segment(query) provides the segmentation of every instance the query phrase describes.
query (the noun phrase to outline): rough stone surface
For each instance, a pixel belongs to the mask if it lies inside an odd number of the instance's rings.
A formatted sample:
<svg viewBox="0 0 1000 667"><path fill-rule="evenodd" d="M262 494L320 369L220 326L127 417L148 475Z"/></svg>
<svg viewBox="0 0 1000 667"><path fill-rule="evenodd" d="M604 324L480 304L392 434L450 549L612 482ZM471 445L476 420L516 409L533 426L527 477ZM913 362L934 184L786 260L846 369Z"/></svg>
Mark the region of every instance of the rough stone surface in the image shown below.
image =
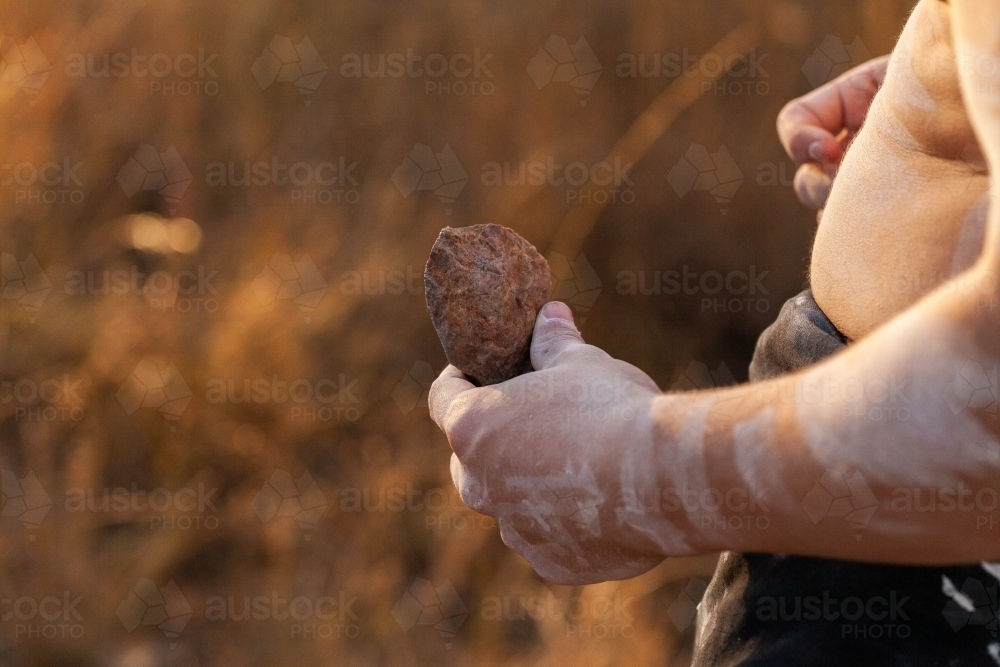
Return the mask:
<svg viewBox="0 0 1000 667"><path fill-rule="evenodd" d="M443 229L433 247L424 274L426 299L431 318L450 363L481 385L497 384L532 370L530 359L530 343L537 315L550 295L550 270L547 262L532 245L510 229L494 224Z"/></svg>

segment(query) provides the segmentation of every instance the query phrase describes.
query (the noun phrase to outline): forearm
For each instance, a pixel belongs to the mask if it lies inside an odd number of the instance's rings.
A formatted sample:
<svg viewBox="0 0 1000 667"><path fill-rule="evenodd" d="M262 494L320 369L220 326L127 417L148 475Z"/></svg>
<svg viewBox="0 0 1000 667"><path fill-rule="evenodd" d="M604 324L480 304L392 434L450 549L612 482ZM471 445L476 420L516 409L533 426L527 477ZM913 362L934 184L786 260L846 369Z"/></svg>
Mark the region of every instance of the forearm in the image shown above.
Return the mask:
<svg viewBox="0 0 1000 667"><path fill-rule="evenodd" d="M660 503L666 518L681 526L695 551L726 549L810 555L844 559L918 564L968 562L1000 558L997 495L1000 484L1000 451L997 422L983 412L956 408L954 381L963 368L992 370L998 364L996 274L982 264L847 351L808 370L776 380L713 392L665 395L654 400L651 414L659 489L669 490ZM825 478L827 488L839 480L853 485L853 492L835 506L820 481ZM934 511L926 504L933 495Z"/></svg>
<svg viewBox="0 0 1000 667"><path fill-rule="evenodd" d="M904 563L946 563L1000 558L998 494L1000 490L996 371L1000 355L1000 304L997 300L997 277L1000 273L1000 201L994 196L984 254L976 267L938 290L842 354L810 369L778 380L716 392L660 396L653 401L652 417L659 487L682 489L686 503L663 502L664 516L681 529L694 550L737 549ZM1000 165L1000 0L954 0L931 8L950 11L955 55L964 104L994 178ZM994 412L965 409L961 375L979 374ZM825 479L828 487L851 480L854 499L836 503L820 482Z"/></svg>

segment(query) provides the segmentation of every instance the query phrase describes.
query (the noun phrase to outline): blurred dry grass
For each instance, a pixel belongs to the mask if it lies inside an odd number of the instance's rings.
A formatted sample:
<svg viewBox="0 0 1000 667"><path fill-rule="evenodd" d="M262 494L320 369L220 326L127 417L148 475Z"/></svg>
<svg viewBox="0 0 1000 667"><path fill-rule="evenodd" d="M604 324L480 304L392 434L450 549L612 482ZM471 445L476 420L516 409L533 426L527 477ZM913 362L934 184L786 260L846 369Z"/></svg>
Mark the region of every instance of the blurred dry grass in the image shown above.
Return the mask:
<svg viewBox="0 0 1000 667"><path fill-rule="evenodd" d="M24 200L43 185L4 185L0 194L0 250L22 262L32 254L53 286L36 313L14 298L0 299L0 466L19 481L34 473L54 506L30 531L11 511L1 520L0 662L21 665L425 665L686 664L693 630L679 632L669 612L692 577L710 577L713 558L671 561L639 580L572 590L547 585L501 543L497 531L456 504L447 474L448 446L420 407L404 414L391 394L418 360L438 371L445 363L419 293L352 294L345 277L421 269L441 226L493 222L510 225L546 252L557 249L559 225L577 219L563 187L484 187L477 166L492 162L602 160L669 85L669 78L618 78L612 65L619 53L705 52L739 25L748 25L768 76L767 95L703 95L646 146L631 175L636 201L600 209L581 249L605 286L583 328L587 340L646 370L666 389L694 359L714 369L723 361L741 380L756 336L801 286L814 223L786 185L759 185L758 170L769 163L793 173L773 134L774 117L784 102L808 89L802 65L826 35L862 39L873 54L887 52L911 2L887 0L774 2L762 0L495 3L491 2L128 2L2 2L1 32L21 45L32 35L54 69L36 96L11 81L0 85L0 165L80 162L82 204ZM427 95L425 78L346 79L338 73L341 55L404 52L491 53L493 95ZM617 274L681 268L767 271L768 307L764 312L713 312L694 298L619 294ZM208 187L203 177L209 163L288 162L357 161L357 204L295 203L287 187ZM70 54L146 53L213 53L218 95L151 92L149 77L72 78L64 73ZM295 636L294 620L211 620L205 616L211 596L260 597L358 599L323 637ZM198 489L216 489L213 527L180 528L185 511L70 511L66 502L72 489ZM142 273L214 272L215 303L182 313L188 295L131 290L124 294L67 294L67 276L133 269ZM724 216L707 192L678 198L666 176L692 143L728 147L746 180ZM524 70L550 34L586 38L605 70L585 103L565 85L537 89ZM449 213L429 192L403 197L390 178L415 143L453 147L471 179ZM330 70L309 102L290 85L258 86L251 66L275 34L311 39ZM116 611L140 578L176 583L193 611L174 648L155 626L126 631ZM339 413L296 413L277 400L213 402L205 391L214 382L271 379L337 384ZM176 148L195 179L176 205L148 190L127 198L115 177L140 143ZM404 632L392 610L415 578L453 585L470 614L452 639L423 624ZM253 501L276 470L313 478L328 504L315 528L304 529L287 517L260 520ZM176 421L149 407L127 414L116 394L143 359L162 370L172 363L194 396ZM253 283L276 253L310 257L329 287L308 313L289 300L262 300ZM176 252L137 243L134 213L194 219L204 236L195 252ZM629 600L626 614L567 620L519 613L519 599L548 594L559 600ZM80 636L43 636L54 623L16 610L9 601L64 595L79 596ZM13 387L66 376L80 382L78 393L51 403L18 396ZM421 504L401 511L377 500L409 486ZM490 620L487 604L507 598L510 619ZM76 408L69 419L24 409ZM359 512L349 501L359 493L369 501Z"/></svg>

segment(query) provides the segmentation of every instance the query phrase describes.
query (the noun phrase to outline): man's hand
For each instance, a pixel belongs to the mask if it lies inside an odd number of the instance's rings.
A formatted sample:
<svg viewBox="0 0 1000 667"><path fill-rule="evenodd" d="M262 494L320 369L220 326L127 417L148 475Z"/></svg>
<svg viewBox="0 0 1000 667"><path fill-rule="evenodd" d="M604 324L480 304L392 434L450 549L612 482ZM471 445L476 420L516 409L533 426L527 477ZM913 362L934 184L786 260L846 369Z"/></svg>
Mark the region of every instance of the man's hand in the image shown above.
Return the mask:
<svg viewBox="0 0 1000 667"><path fill-rule="evenodd" d="M498 385L476 388L452 365L445 370L430 389L430 415L445 432L453 450L451 474L463 500L473 510L496 517L504 543L522 555L544 578L559 584L579 584L632 577L652 569L666 556L691 554L684 537L659 515L655 502L645 512L636 501L645 490L656 494L649 410L653 398L661 394L655 383L638 369L584 343L565 304L552 301L538 316L531 349L532 364L536 371Z"/></svg>
<svg viewBox="0 0 1000 667"><path fill-rule="evenodd" d="M804 96L791 101L781 111L777 120L778 135L787 153L799 166L794 183L795 191L801 203L817 211L824 207L835 175L847 146L864 122L873 99L884 81L889 59L885 56L870 61L845 73L833 81Z"/></svg>

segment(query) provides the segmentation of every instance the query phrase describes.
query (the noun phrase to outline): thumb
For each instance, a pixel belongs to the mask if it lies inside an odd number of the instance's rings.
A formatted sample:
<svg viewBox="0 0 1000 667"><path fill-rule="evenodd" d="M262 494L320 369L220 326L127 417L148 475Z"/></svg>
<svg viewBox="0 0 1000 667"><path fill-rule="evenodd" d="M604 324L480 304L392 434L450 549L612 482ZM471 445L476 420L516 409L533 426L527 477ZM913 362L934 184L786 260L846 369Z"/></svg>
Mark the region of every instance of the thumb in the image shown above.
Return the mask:
<svg viewBox="0 0 1000 667"><path fill-rule="evenodd" d="M583 345L583 339L574 322L572 312L568 306L561 302L554 301L546 304L537 317L531 345L531 360L533 368L537 371L552 367L561 353L568 349L578 345Z"/></svg>

